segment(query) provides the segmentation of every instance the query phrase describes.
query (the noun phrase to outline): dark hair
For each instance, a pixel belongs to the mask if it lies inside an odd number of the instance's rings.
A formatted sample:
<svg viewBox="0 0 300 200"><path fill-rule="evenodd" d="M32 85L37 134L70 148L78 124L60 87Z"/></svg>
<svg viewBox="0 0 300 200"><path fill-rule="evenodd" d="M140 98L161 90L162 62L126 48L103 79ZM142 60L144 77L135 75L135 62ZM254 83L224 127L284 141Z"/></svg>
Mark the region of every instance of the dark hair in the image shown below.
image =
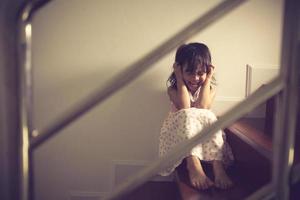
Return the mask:
<svg viewBox="0 0 300 200"><path fill-rule="evenodd" d="M186 63L187 69L185 69L189 72L195 72L200 65L202 68L205 73L209 72L211 64L211 56L209 48L204 44L202 43L191 43L187 44L184 44L179 47L176 52L175 58L175 62L177 62L181 67L182 68ZM171 87L176 89L177 87L177 83L175 75L173 71L167 81L167 85ZM214 85L216 85L216 81L214 76L213 74L212 82L210 82Z"/></svg>

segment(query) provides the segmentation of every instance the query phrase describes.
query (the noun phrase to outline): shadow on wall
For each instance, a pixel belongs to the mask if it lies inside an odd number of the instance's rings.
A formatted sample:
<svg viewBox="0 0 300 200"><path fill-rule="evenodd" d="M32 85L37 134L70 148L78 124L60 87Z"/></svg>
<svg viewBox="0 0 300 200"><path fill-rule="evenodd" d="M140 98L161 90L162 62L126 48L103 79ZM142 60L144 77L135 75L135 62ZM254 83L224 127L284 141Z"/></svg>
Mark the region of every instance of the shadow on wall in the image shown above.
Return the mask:
<svg viewBox="0 0 300 200"><path fill-rule="evenodd" d="M152 158L157 155L158 141L158 136L162 122L169 108L166 90L162 91L160 88L165 87L167 77L163 80L155 76L156 69L150 69L131 83L120 90L73 123L70 128L66 128L63 132L72 132L72 137L81 137L83 132L85 138L87 134L95 135L95 139L100 143L104 142L113 146L126 145L127 150L116 148L115 153L117 157L123 157L134 156ZM78 73L76 68L77 74L70 71L58 73L63 74L67 77L61 76L55 78L55 74L48 74L48 80L56 80L49 82L39 84L46 86L35 91L35 102L37 105L36 110L41 111L35 113L36 118L35 122L37 127L43 127L48 124L63 112L82 100L89 94L94 91L114 76L114 70L109 71L105 69L117 69L113 67L98 68L97 72L90 72L90 71ZM108 149L103 148L97 150L105 151ZM118 137L122 142L115 141ZM141 150L146 145L147 149ZM156 151L151 153L149 149ZM51 112L47 111L50 106ZM144 155L138 155L139 153Z"/></svg>
<svg viewBox="0 0 300 200"><path fill-rule="evenodd" d="M150 161L158 157L158 137L162 122L169 109L168 98L165 91L161 91L157 86L159 81L165 87L165 79L161 80L155 74L156 69L152 68L130 84L84 115L57 135L45 143L36 151L34 156L35 168L35 181L36 185L35 189L38 199L58 199L66 194L66 191L73 190L81 190L85 188L96 191L108 190L108 183L112 178L110 173L112 160L146 160ZM51 82L42 89L35 91L37 108L47 110L47 112L39 112L36 119L41 120L39 125L44 124L48 124L50 119L54 119L72 105L82 99L96 88L111 78L113 73L100 69L97 73L87 72L85 74L79 73L73 76L66 74L67 78L51 79L51 76L56 77L51 73L49 80L57 80Z"/></svg>

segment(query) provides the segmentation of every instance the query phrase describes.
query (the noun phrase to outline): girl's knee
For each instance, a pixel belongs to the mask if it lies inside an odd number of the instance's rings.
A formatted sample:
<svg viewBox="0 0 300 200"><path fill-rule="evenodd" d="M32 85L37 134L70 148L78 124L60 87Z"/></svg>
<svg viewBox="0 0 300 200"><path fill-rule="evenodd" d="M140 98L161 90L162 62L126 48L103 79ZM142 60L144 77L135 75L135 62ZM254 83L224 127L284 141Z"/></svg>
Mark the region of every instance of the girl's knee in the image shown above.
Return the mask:
<svg viewBox="0 0 300 200"><path fill-rule="evenodd" d="M217 119L216 115L210 110L206 110L208 117L212 118L213 119Z"/></svg>
<svg viewBox="0 0 300 200"><path fill-rule="evenodd" d="M212 123L216 121L217 119L216 115L210 110L206 109L200 109L200 114L201 118L210 123Z"/></svg>

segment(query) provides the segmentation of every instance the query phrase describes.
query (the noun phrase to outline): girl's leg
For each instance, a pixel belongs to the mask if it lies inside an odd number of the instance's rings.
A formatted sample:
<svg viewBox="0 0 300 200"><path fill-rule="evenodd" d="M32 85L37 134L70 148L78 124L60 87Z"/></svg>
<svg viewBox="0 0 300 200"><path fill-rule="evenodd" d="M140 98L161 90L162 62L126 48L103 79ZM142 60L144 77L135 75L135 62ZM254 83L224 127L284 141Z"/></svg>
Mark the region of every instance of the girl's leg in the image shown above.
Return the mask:
<svg viewBox="0 0 300 200"><path fill-rule="evenodd" d="M194 187L198 189L207 189L213 185L213 183L206 175L203 169L199 159L195 156L190 156L186 158L187 163L187 167L189 174L190 181L193 187Z"/></svg>
<svg viewBox="0 0 300 200"><path fill-rule="evenodd" d="M216 187L223 189L227 189L231 187L232 187L233 183L227 174L222 162L223 161L218 160L214 160L213 163L213 169L215 178L214 183Z"/></svg>

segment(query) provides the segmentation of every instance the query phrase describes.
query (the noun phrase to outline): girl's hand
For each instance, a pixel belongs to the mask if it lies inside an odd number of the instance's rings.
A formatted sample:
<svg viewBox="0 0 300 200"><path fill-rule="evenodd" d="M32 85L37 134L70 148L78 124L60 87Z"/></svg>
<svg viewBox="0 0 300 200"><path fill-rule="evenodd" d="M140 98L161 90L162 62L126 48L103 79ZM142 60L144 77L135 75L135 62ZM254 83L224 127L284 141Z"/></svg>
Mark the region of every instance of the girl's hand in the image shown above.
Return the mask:
<svg viewBox="0 0 300 200"><path fill-rule="evenodd" d="M209 72L208 70L207 77L205 78L210 79L211 79L214 73L214 68L216 68L212 65L209 66Z"/></svg>
<svg viewBox="0 0 300 200"><path fill-rule="evenodd" d="M173 69L176 77L177 79L181 79L182 77L182 72L181 67L176 61L173 65Z"/></svg>

